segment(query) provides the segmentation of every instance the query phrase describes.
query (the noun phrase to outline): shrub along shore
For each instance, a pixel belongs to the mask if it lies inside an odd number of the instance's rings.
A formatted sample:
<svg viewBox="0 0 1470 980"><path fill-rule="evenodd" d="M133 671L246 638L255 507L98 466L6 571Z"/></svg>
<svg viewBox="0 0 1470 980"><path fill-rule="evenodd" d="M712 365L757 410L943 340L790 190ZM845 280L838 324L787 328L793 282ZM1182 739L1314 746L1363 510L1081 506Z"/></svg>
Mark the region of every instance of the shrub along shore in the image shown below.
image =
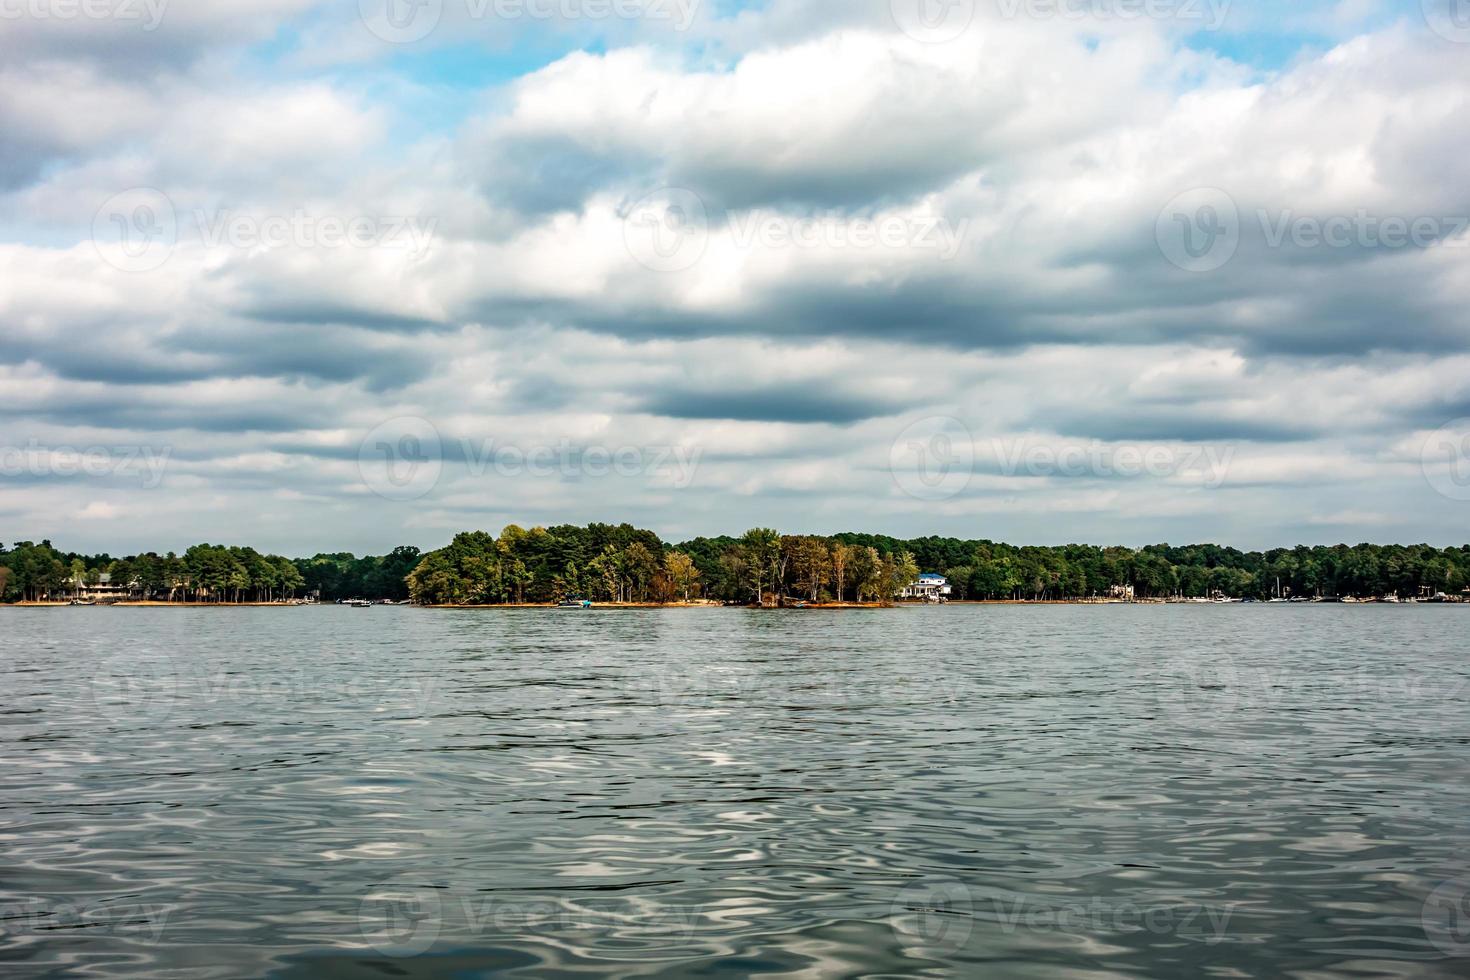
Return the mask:
<svg viewBox="0 0 1470 980"><path fill-rule="evenodd" d="M631 524L523 528L512 525L496 535L481 531L459 533L447 547L427 553L405 546L379 557L337 553L290 559L246 548L199 544L183 552L119 557L59 552L49 541L0 545L0 602L51 603L79 598L120 604L163 603L173 605L288 604L307 597L326 602L355 598L465 607L544 605L582 599L613 606L757 604L840 608L889 604L923 572L946 575L955 601L1089 602L1123 595L1142 600L1220 596L1239 598L1353 598L1463 596L1470 581L1470 545L1448 548L1414 545L1299 546L1252 553L1210 544L1174 547L1018 546L979 539L928 537L907 540L872 534L790 535L757 527L738 537L698 538L675 545Z"/></svg>

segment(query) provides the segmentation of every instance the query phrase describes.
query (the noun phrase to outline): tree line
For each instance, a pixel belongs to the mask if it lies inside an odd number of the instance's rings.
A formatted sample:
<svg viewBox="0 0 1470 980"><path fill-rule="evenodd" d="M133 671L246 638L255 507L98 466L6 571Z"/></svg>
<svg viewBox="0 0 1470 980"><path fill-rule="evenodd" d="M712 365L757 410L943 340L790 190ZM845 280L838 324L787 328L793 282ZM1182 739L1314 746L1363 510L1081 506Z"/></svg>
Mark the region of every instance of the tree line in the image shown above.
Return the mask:
<svg viewBox="0 0 1470 980"><path fill-rule="evenodd" d="M759 527L737 537L702 538L666 545L652 532L631 527L594 524L588 527L506 528L498 537L479 531L458 535L447 548L427 554L408 579L413 600L430 604L540 603L579 598L605 601L665 602L693 597L744 604L792 598L818 602L886 602L925 572L946 575L956 599L1062 600L1106 597L1122 586L1139 598L1230 596L1244 598L1459 594L1470 581L1470 546L1440 549L1425 545L1301 546L1252 553L1215 545L1124 547L1080 545L1037 547L936 536L908 540L873 534L789 535Z"/></svg>
<svg viewBox="0 0 1470 980"><path fill-rule="evenodd" d="M252 548L199 544L182 553L148 553L117 559L108 554L88 555L60 552L48 541L35 543L24 541L7 548L0 543L0 602L55 600L75 596L105 580L129 590L133 598L169 602L206 603L273 602L314 595L328 601L359 596L408 600L407 575L420 560L418 548L402 547L385 556L357 558L350 554L318 555L307 560L262 554Z"/></svg>
<svg viewBox="0 0 1470 980"><path fill-rule="evenodd" d="M526 530L512 524L497 537L481 531L462 533L446 548L427 554L408 578L409 592L415 602L443 605L543 603L577 599L625 603L689 601L698 598L754 603L799 598L815 601L886 601L917 579L920 571L913 555L901 547L882 551L867 545L846 545L826 538L786 536L773 529L754 528L738 539L703 539L676 546L663 543L654 532L623 525L594 524L585 528L569 526Z"/></svg>
<svg viewBox="0 0 1470 980"><path fill-rule="evenodd" d="M1076 599L1111 595L1116 587L1130 587L1138 598L1231 596L1241 598L1460 594L1470 580L1470 545L1440 549L1425 545L1300 546L1252 553L1215 545L1120 547L1077 545L1038 547L947 537L904 539L872 534L788 535L767 528L674 544L631 524L524 528L512 525L497 535L476 531L459 534L444 548L424 554L408 546L385 555L359 557L343 552L293 560L238 547L198 544L180 555L151 553L124 558L58 552L49 542L0 545L0 601L31 601L72 595L80 582L95 584L103 574L132 588L138 597L180 602L271 601L313 595L325 601L357 597L452 605L555 602L570 599L631 603L706 600L749 604L794 599L817 602L887 602L925 571L947 576L956 599Z"/></svg>

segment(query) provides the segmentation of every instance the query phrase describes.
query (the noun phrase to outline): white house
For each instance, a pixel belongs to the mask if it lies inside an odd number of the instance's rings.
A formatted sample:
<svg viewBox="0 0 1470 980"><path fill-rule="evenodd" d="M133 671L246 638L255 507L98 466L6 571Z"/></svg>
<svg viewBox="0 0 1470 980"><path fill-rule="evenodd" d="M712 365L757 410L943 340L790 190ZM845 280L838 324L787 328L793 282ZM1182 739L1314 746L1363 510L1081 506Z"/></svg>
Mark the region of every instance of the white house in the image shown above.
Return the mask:
<svg viewBox="0 0 1470 980"><path fill-rule="evenodd" d="M95 584L89 584L84 581L79 581L74 578L69 580L70 591L79 599L96 602L110 602L125 601L133 597L134 587L131 583L113 582L110 573L102 572L99 576L99 581Z"/></svg>
<svg viewBox="0 0 1470 980"><path fill-rule="evenodd" d="M945 576L932 573L920 574L918 581L905 588L900 594L901 599L914 599L934 602L943 601L951 595L952 589Z"/></svg>

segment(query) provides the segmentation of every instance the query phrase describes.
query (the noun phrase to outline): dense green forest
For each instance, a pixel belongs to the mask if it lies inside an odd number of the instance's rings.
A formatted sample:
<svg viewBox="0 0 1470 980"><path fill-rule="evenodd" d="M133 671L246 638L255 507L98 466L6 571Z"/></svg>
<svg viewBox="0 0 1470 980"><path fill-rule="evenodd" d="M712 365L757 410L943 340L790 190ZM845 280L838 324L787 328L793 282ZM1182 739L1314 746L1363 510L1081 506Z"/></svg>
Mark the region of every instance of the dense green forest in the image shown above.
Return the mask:
<svg viewBox="0 0 1470 980"><path fill-rule="evenodd" d="M737 537L701 538L675 545L632 525L592 525L461 533L446 548L426 554L405 546L383 556L324 554L298 560L261 554L250 548L197 545L180 554L149 554L121 558L58 552L49 542L0 545L0 599L8 602L66 597L78 582L126 583L139 598L192 602L274 601L316 594L325 601L354 597L416 601L437 604L542 603L571 598L629 602L665 602L698 598L749 603L775 596L821 601L887 601L923 571L947 575L958 599L1062 599L1106 596L1117 586L1132 586L1138 598L1222 594L1234 597L1460 594L1470 580L1470 546L1440 549L1424 545L1338 545L1246 552L1214 545L1125 547L1022 547L981 540L933 537L905 540L879 535L794 536L757 528Z"/></svg>
<svg viewBox="0 0 1470 980"><path fill-rule="evenodd" d="M356 596L407 600L406 577L419 561L418 548L399 548L387 556L358 558L349 554L320 555L304 560L262 554L251 548L196 545L181 554L145 554L123 558L58 552L49 541L19 543L8 549L0 543L0 601L11 602L63 597L74 593L78 581L92 586L106 580L131 586L136 598L183 602L269 602L317 594L327 601Z"/></svg>

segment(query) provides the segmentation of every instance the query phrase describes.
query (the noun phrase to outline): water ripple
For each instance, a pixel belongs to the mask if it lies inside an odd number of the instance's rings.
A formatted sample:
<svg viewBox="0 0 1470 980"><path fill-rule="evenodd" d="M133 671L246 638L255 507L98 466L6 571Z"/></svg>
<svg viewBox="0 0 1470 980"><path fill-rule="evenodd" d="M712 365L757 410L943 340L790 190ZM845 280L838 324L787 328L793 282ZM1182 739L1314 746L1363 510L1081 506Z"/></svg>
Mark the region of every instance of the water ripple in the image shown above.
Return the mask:
<svg viewBox="0 0 1470 980"><path fill-rule="evenodd" d="M3 610L5 704L0 706L0 965L6 976L371 977L772 975L786 977L1463 976L1469 963L1470 663L1464 656L1465 609L1261 608L947 608L821 616L709 611L443 613L409 609L345 610Z"/></svg>

